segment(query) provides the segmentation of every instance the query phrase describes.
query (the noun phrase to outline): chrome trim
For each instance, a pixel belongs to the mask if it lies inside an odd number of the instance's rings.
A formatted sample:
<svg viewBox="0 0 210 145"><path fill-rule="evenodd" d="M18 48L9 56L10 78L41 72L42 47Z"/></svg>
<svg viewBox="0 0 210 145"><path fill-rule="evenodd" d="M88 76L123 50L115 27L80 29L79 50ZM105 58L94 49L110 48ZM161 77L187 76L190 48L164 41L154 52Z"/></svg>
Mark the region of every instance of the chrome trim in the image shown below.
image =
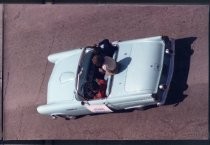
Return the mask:
<svg viewBox="0 0 210 145"><path fill-rule="evenodd" d="M167 96L170 86L170 83L172 79L174 69L174 65L175 51L175 40L174 39L170 39L172 45L171 49L172 49L174 53L172 55L171 53L170 66L168 74L170 75L168 75L167 80L165 84L168 86L166 90L164 92L162 98L160 102L157 102L158 107L159 106L165 104L165 103Z"/></svg>

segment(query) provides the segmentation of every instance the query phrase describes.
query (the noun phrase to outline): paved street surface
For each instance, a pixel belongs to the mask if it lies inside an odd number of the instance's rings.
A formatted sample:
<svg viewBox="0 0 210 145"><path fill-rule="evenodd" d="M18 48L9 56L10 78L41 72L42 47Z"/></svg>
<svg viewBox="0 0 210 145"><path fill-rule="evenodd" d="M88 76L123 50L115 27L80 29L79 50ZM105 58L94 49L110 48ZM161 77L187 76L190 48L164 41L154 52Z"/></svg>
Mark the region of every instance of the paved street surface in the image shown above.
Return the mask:
<svg viewBox="0 0 210 145"><path fill-rule="evenodd" d="M0 91L1 93L3 89L2 88L2 39L3 31L2 33L3 27L2 23L3 25L2 21L3 22L2 20L4 19L2 19L3 15L3 6L4 5L0 4ZM2 106L0 106L0 123L1 127L0 132L0 138L2 138ZM0 97L0 104L2 104L2 97Z"/></svg>
<svg viewBox="0 0 210 145"><path fill-rule="evenodd" d="M202 6L151 6L129 5L51 5L6 5L5 10L5 42L4 53L5 59L4 63L5 67L4 72L4 116L3 121L4 125L3 136L5 140L58 139L112 139L120 140L127 139L131 140L156 139L160 140L165 139L208 139L208 15L209 7L204 5ZM83 117L77 120L67 121L63 119L52 120L48 117L38 114L36 108L39 104L46 104L47 83L54 65L46 61L49 54L93 44L105 38L109 38L111 41L120 40L127 40L152 36L167 35L176 39L176 49L175 72L171 89L169 95L168 105L156 108L151 108L144 111L137 111L122 113L118 113ZM193 49L194 53L190 50Z"/></svg>

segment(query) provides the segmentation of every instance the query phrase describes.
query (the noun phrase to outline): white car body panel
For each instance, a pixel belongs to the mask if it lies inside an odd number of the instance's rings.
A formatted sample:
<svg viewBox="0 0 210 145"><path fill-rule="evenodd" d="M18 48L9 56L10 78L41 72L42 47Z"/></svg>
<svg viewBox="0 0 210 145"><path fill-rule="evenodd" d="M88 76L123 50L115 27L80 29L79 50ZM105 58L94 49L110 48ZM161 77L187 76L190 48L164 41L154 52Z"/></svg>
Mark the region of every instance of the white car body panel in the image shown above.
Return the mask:
<svg viewBox="0 0 210 145"><path fill-rule="evenodd" d="M157 81L160 77L161 68L160 64L161 65L163 61L164 47L165 47L164 43L159 41L155 42L146 39L143 41L140 39L138 39L134 41L134 40L122 42L118 43L120 50L118 54L117 63L126 57L131 57L131 61L127 68L127 69L120 73L114 75L113 83L112 88L112 92L109 97L118 97L125 96L138 93L139 94L151 94L157 91L158 86ZM161 38L159 37L154 37L152 40L156 40L154 38L159 39ZM159 65L159 68L156 67Z"/></svg>
<svg viewBox="0 0 210 145"><path fill-rule="evenodd" d="M164 62L166 45L161 36L151 37L147 38L124 41L120 42L116 41L111 44L118 46L118 50L114 56L117 62L122 62L125 58L130 58L130 61L126 67L121 72L114 75L115 76L108 77L107 90L108 97L104 99L85 101L85 105L81 105L83 101L76 98L76 91L78 86L76 86L77 72L78 65L83 49L75 49L70 51L53 54L47 57L49 61L55 64L51 75L48 83L47 104L39 106L36 110L41 114L48 115L52 116L62 114L60 115L74 116L85 115L94 113L87 109L88 108L86 105L104 106L104 104L111 109L117 109L115 110L137 108L149 105L155 104L160 105L164 104L167 96L168 89L163 92L161 100L159 101L152 97L152 94L158 93L158 87L162 78L162 70ZM168 76L164 78L168 87L172 78L174 61L174 53L170 56L169 72ZM174 50L174 42L175 41L171 40L172 44L172 50ZM106 112L112 112L111 110Z"/></svg>
<svg viewBox="0 0 210 145"><path fill-rule="evenodd" d="M76 49L76 50L65 52L67 53L60 53L52 55L51 55L47 58L56 64L55 65L50 78L49 80L48 87L47 102L48 104L61 102L64 101L71 101L75 100L74 94L75 86L76 71L78 66L78 62L82 51L81 49ZM56 60L55 62L53 61Z"/></svg>

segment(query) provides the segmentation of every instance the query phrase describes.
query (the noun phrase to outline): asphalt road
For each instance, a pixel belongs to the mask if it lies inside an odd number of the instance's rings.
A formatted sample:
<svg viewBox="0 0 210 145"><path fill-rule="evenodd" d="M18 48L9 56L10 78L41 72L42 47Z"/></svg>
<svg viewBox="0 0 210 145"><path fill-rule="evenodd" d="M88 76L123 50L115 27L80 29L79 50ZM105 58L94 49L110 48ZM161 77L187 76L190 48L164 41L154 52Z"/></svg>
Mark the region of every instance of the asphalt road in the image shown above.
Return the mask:
<svg viewBox="0 0 210 145"><path fill-rule="evenodd" d="M2 22L3 18L2 20L3 16L3 7L1 3L0 8L0 87L1 93L3 91L2 86L2 51L3 53L2 48L3 45L2 44L2 40L3 30L2 32L3 28L3 22L2 24L3 20ZM0 113L0 123L2 126L2 108L1 106ZM2 139L3 134L2 136L2 128L0 132L0 136ZM0 99L0 103L2 104L2 96Z"/></svg>
<svg viewBox="0 0 210 145"><path fill-rule="evenodd" d="M58 139L113 139L119 140L130 139L128 140L156 139L160 140L165 139L208 139L208 21L209 7L204 5L178 6L114 5L80 5L6 5L4 19L5 19L4 50L4 76L3 80L4 86L4 99L3 136L5 140ZM167 35L176 39L176 51L175 72L172 87L169 94L168 105L156 108L151 108L144 111L137 111L122 113L118 113L84 117L77 120L68 121L61 119L53 120L37 113L36 108L38 105L46 103L47 84L54 64L47 62L47 56L50 54L93 44L105 38L112 40L127 40L152 36Z"/></svg>

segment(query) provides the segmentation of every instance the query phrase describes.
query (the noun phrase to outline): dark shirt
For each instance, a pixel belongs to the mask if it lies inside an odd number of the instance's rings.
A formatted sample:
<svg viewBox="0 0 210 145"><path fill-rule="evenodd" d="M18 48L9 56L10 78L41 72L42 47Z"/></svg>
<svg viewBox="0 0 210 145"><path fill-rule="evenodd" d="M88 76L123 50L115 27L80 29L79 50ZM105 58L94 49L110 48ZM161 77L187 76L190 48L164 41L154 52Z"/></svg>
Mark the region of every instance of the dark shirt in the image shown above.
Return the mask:
<svg viewBox="0 0 210 145"><path fill-rule="evenodd" d="M103 41L99 42L99 47L101 48L102 52L104 55L105 56L113 57L114 52L117 50L117 47L112 45L108 39L104 39Z"/></svg>

